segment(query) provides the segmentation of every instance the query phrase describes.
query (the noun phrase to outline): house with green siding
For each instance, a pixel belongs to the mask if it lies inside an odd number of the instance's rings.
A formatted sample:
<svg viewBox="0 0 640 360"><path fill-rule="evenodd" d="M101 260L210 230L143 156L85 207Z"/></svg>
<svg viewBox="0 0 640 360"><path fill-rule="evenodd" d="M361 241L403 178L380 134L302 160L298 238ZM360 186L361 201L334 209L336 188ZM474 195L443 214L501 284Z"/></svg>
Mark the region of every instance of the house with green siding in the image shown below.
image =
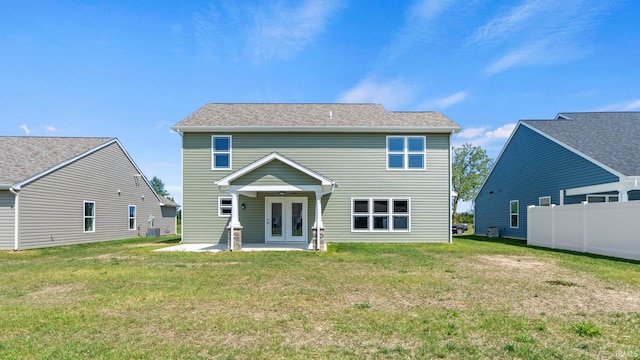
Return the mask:
<svg viewBox="0 0 640 360"><path fill-rule="evenodd" d="M172 127L182 138L183 196L182 231L183 243L227 244L229 250L241 250L244 244L306 244L308 249L325 249L325 242L381 242L394 243L451 241L450 205L451 193L451 136L461 128L440 112L389 112L378 104L254 104L207 104Z"/></svg>
<svg viewBox="0 0 640 360"><path fill-rule="evenodd" d="M0 144L0 250L19 250L114 240L145 236L148 228L157 229L154 233L175 234L177 204L156 194L137 165L116 138L88 137L1 136Z"/></svg>

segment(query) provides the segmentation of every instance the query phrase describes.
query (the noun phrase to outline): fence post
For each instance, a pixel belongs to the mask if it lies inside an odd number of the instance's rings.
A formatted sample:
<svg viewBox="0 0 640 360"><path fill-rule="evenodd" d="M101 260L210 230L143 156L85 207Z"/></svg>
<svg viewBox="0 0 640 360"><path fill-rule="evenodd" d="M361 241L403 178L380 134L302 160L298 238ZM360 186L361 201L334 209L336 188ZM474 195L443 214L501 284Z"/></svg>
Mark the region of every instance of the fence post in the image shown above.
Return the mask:
<svg viewBox="0 0 640 360"><path fill-rule="evenodd" d="M583 242L582 247L582 252L586 252L587 244L587 206L588 202L584 201L582 203L583 207L582 208L583 215L582 238Z"/></svg>
<svg viewBox="0 0 640 360"><path fill-rule="evenodd" d="M551 218L551 248L554 249L555 249L555 231L556 233L555 226L555 204L551 204L550 206Z"/></svg>

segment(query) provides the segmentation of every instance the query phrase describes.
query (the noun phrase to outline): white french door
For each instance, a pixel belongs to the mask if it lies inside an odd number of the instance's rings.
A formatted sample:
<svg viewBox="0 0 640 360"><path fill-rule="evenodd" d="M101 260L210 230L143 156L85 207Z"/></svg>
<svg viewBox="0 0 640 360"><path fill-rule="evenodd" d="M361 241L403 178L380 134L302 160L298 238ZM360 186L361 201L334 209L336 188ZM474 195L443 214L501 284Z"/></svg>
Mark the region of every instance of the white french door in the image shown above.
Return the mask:
<svg viewBox="0 0 640 360"><path fill-rule="evenodd" d="M265 200L265 238L266 242L307 242L307 197L267 197Z"/></svg>

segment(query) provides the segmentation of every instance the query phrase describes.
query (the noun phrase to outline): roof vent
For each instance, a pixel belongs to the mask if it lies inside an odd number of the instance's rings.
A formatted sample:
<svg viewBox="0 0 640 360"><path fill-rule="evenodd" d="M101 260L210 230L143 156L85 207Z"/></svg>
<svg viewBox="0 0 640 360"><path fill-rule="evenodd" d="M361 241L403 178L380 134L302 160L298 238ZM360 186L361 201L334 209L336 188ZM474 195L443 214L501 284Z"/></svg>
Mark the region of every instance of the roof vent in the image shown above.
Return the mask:
<svg viewBox="0 0 640 360"><path fill-rule="evenodd" d="M332 113L332 111L329 111L329 115L328 118L331 119L333 118Z"/></svg>

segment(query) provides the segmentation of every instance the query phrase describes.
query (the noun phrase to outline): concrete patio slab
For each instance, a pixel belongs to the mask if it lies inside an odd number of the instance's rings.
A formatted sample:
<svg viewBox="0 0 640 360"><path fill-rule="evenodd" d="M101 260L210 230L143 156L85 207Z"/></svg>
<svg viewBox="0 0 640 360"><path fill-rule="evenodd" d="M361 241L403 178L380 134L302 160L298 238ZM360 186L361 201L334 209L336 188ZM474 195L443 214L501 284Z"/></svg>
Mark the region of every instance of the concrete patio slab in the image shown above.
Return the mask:
<svg viewBox="0 0 640 360"><path fill-rule="evenodd" d="M314 250L312 244L308 243L283 243L255 244L247 243L242 245L242 251L301 251ZM178 245L155 250L153 251L164 252L220 252L227 251L227 244L180 244Z"/></svg>

